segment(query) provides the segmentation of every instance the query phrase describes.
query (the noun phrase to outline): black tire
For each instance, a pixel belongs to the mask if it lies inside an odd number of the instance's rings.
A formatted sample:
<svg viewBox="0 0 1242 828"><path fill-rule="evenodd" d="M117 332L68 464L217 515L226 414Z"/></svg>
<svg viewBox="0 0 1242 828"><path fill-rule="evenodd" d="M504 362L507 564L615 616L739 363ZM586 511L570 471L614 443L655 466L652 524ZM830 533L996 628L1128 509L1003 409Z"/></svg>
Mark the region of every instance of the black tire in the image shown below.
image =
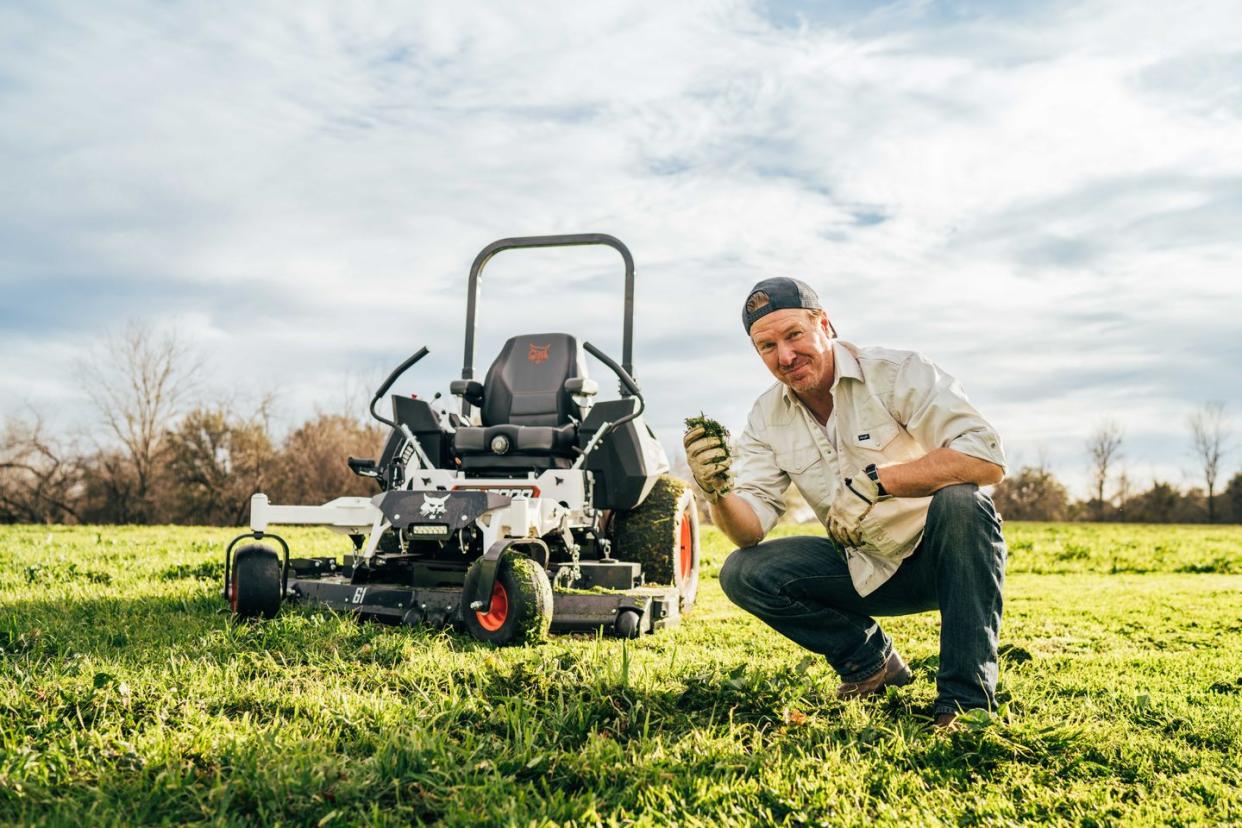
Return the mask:
<svg viewBox="0 0 1242 828"><path fill-rule="evenodd" d="M614 632L617 637L625 639L631 639L638 638L641 634L641 615L638 611L631 609L620 609L614 623Z"/></svg>
<svg viewBox="0 0 1242 828"><path fill-rule="evenodd" d="M657 481L648 497L635 509L615 513L611 527L612 555L619 560L640 562L646 583L674 585L679 591L681 612L687 612L694 606L699 584L699 532L698 511L694 495L686 483L670 475L663 475Z"/></svg>
<svg viewBox="0 0 1242 828"><path fill-rule="evenodd" d="M477 639L499 646L537 643L548 638L553 612L553 593L546 571L534 560L513 552L507 552L500 558L490 611L485 614L464 607L464 620L467 631ZM468 570L463 583L464 596L472 596L481 575L481 559L475 561Z"/></svg>
<svg viewBox="0 0 1242 828"><path fill-rule="evenodd" d="M279 557L271 548L257 544L249 544L238 549L234 555L231 574L230 603L234 615L242 619L273 618L279 610L282 596L282 569Z"/></svg>

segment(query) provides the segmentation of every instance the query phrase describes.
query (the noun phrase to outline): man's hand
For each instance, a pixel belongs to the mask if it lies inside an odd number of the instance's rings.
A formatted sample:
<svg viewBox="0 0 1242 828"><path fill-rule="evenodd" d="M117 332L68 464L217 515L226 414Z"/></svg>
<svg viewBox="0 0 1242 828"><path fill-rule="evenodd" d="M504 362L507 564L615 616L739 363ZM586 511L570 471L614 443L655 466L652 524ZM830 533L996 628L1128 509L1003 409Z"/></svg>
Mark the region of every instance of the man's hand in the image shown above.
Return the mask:
<svg viewBox="0 0 1242 828"><path fill-rule="evenodd" d="M832 539L844 547L856 548L863 545L861 524L876 502L881 499L877 484L864 472L860 471L852 477L846 478L830 508L827 521L827 532Z"/></svg>
<svg viewBox="0 0 1242 828"><path fill-rule="evenodd" d="M730 465L730 454L723 437L707 435L703 426L698 426L687 431L683 439L688 464L696 482L711 502L716 502L731 490L733 477Z"/></svg>

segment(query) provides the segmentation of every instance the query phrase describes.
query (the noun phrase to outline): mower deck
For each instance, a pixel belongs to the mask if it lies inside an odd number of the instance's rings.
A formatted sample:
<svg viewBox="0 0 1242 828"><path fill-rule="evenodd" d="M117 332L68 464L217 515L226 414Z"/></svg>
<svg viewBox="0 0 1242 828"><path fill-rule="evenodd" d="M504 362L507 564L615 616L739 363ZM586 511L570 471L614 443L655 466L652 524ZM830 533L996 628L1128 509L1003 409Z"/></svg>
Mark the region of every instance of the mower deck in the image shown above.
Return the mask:
<svg viewBox="0 0 1242 828"><path fill-rule="evenodd" d="M321 564L322 575L289 574L285 599L290 602L320 604L341 612L350 612L361 618L402 625L460 626L464 621L462 602L463 594L460 586L415 587L381 583L358 583L341 568ZM615 628L623 612L637 613L637 633L642 635L680 623L678 590L673 586L644 586L623 590L553 590L554 609L551 629L556 632L576 632Z"/></svg>

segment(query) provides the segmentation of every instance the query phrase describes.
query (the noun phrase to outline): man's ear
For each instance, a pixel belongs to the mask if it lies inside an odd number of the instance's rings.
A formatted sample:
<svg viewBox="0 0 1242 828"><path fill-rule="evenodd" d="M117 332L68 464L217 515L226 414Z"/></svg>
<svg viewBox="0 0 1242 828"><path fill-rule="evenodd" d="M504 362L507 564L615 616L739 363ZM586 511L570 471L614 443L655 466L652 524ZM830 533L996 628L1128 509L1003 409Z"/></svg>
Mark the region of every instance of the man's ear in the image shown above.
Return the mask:
<svg viewBox="0 0 1242 828"><path fill-rule="evenodd" d="M819 318L820 325L822 329L829 338L836 338L837 335L834 327L829 320L826 312L821 311Z"/></svg>

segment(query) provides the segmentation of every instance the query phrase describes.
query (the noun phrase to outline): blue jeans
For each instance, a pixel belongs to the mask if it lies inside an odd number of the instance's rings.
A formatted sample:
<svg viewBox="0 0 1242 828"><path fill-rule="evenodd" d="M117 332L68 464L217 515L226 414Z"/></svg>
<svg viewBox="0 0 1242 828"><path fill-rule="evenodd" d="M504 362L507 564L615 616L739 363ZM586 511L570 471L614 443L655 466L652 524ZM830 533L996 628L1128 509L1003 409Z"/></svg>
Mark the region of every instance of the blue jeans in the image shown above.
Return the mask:
<svg viewBox="0 0 1242 828"><path fill-rule="evenodd" d="M1006 548L1000 521L990 498L971 483L946 487L933 495L922 540L912 556L904 560L892 578L866 597L860 597L851 582L843 549L829 538L800 536L777 539L731 552L720 572L720 585L731 600L801 646L824 655L845 682L858 681L878 673L893 650L893 643L871 616L895 616L937 609L941 612L940 657L934 713L994 707Z"/></svg>

